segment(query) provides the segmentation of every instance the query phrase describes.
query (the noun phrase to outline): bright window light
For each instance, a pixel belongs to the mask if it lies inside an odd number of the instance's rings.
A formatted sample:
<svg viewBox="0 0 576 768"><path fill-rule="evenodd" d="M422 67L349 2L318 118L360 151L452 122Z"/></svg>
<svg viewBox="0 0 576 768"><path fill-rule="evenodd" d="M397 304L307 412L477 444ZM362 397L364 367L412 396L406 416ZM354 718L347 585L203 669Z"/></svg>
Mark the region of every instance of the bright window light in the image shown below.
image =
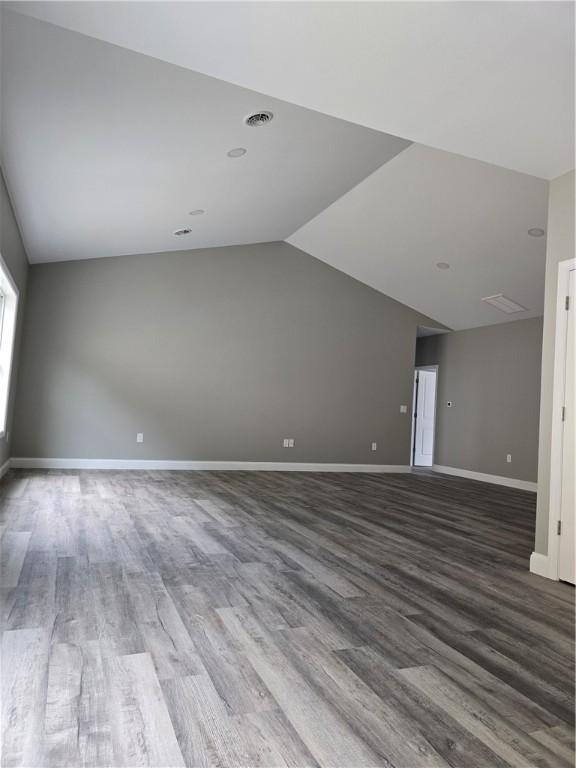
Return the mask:
<svg viewBox="0 0 576 768"><path fill-rule="evenodd" d="M12 363L18 302L18 291L0 254L0 437L5 435Z"/></svg>

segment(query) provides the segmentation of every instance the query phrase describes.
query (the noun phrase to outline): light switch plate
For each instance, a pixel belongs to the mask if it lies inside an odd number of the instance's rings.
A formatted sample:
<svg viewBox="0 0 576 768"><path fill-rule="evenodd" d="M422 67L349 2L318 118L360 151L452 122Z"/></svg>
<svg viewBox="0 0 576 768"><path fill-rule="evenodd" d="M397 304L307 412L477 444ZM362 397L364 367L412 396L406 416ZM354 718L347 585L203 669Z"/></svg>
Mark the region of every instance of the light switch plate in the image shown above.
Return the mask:
<svg viewBox="0 0 576 768"><path fill-rule="evenodd" d="M144 437L143 433L137 433L136 438L136 442L139 443L143 443L144 441Z"/></svg>
<svg viewBox="0 0 576 768"><path fill-rule="evenodd" d="M403 413L407 413L408 407L407 405L400 405L400 412Z"/></svg>

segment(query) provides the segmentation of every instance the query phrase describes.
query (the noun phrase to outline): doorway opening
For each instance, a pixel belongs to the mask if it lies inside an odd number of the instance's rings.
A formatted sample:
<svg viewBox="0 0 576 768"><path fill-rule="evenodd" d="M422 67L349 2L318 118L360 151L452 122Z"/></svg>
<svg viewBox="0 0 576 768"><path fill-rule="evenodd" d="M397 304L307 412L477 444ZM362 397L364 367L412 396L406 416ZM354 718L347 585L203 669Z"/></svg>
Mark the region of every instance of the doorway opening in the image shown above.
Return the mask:
<svg viewBox="0 0 576 768"><path fill-rule="evenodd" d="M412 440L412 451L411 462L413 467L432 467L434 462L434 453L436 414L436 399L438 366L420 366L415 369L414 382L413 411Z"/></svg>

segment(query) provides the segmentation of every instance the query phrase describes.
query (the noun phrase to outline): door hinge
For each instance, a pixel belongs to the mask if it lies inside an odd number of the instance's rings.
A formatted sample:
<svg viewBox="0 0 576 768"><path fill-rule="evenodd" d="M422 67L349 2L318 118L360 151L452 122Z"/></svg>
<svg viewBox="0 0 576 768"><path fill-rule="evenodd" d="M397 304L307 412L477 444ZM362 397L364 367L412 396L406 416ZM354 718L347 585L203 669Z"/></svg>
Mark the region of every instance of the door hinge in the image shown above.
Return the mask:
<svg viewBox="0 0 576 768"><path fill-rule="evenodd" d="M565 308L568 312L570 305L570 297L568 294L565 298Z"/></svg>
<svg viewBox="0 0 576 768"><path fill-rule="evenodd" d="M561 419L564 423L565 420L566 412L566 407L564 406L562 406L561 415Z"/></svg>
<svg viewBox="0 0 576 768"><path fill-rule="evenodd" d="M557 525L557 535L561 535L561 520L558 520Z"/></svg>

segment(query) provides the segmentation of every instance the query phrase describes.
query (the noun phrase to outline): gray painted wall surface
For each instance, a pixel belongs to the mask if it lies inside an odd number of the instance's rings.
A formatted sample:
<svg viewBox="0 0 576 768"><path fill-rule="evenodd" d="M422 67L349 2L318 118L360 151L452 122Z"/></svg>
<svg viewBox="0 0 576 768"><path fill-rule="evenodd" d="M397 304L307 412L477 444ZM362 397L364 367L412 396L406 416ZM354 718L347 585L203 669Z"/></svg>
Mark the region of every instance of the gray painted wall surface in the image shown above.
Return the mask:
<svg viewBox="0 0 576 768"><path fill-rule="evenodd" d="M15 433L15 455L27 457L290 461L408 464L410 448L410 414L400 414L400 404L411 404L416 324L438 324L285 243L266 244L31 266ZM295 438L296 448L282 449L282 438ZM136 432L144 432L144 444L135 444ZM370 452L370 442L377 441L378 451Z"/></svg>
<svg viewBox="0 0 576 768"><path fill-rule="evenodd" d="M27 258L8 194L3 176L0 170L0 253L10 272L13 279L19 290L19 305L12 367L11 390L9 400L6 432L5 436L0 438L0 467L11 455L11 441L14 404L16 388L21 334L28 269L28 263Z"/></svg>
<svg viewBox="0 0 576 768"><path fill-rule="evenodd" d="M537 480L538 442L542 318L530 319L418 339L416 361L418 365L439 364L436 437L434 460L436 464L530 481ZM512 463L505 462L507 453L512 454ZM450 399L454 407L445 406Z"/></svg>
<svg viewBox="0 0 576 768"><path fill-rule="evenodd" d="M544 322L542 356L539 459L538 470L538 489L535 544L535 551L545 555L548 550L549 503L553 380L556 322L556 308L559 262L573 258L575 254L575 174L573 170L550 183L547 235Z"/></svg>

